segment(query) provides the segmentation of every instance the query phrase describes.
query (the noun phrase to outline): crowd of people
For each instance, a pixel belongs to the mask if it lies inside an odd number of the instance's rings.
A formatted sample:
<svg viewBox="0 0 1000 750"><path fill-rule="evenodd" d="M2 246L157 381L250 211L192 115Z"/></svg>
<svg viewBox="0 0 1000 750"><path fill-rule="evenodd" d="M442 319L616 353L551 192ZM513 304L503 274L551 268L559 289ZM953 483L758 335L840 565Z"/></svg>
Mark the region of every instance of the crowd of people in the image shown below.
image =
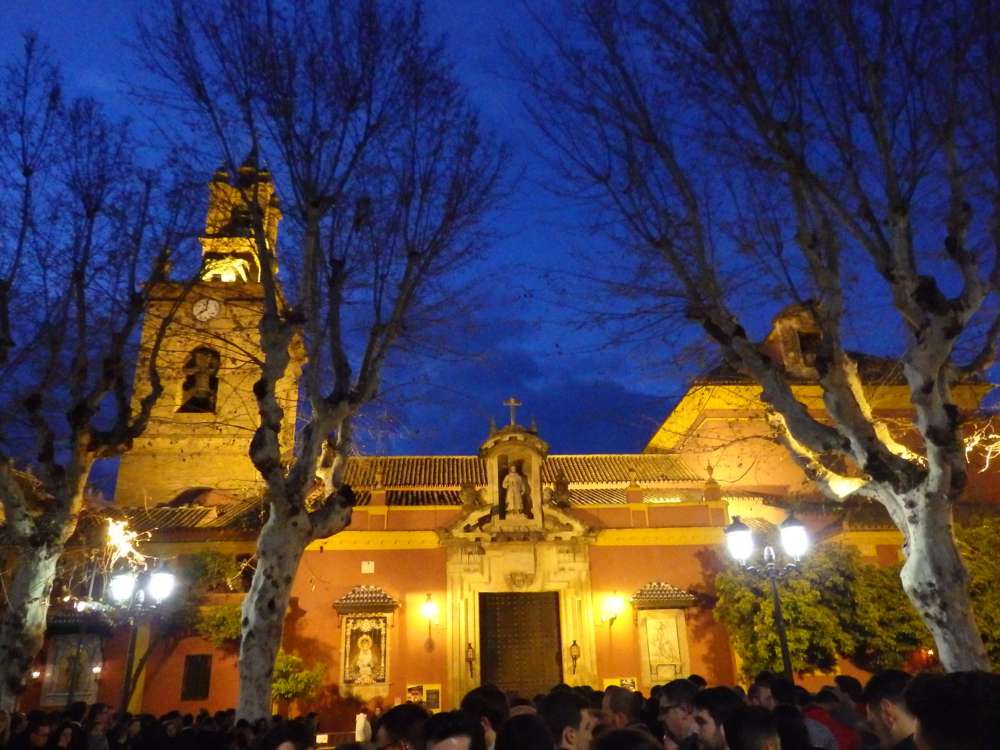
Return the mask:
<svg viewBox="0 0 1000 750"><path fill-rule="evenodd" d="M393 707L374 723L372 743L356 742L339 750L509 750L890 750L983 750L1000 748L1000 675L978 672L912 675L894 670L874 675L865 686L850 676L841 676L814 694L784 678L762 672L748 690L723 686L710 687L697 674L653 688L649 697L614 685L602 691L562 685L531 700L509 696L493 686L478 687L465 696L458 710L431 715L415 704Z"/></svg>
<svg viewBox="0 0 1000 750"><path fill-rule="evenodd" d="M874 675L865 685L845 675L813 694L781 677L762 672L748 689L708 685L697 674L653 688L649 697L615 685L602 690L562 685L532 699L512 695L488 684L466 693L458 709L432 714L420 703L399 704L369 721L360 716L355 742L338 745L335 750L989 750L1000 747L1000 675L981 672L912 675L894 669ZM289 721L276 716L252 723L237 719L233 710L194 716L172 712L161 717L113 715L107 705L75 703L64 712L0 715L0 750L315 750L318 729L315 713Z"/></svg>
<svg viewBox="0 0 1000 750"><path fill-rule="evenodd" d="M235 709L210 713L204 710L196 715L174 711L159 717L150 715L114 714L108 704L75 702L62 711L47 712L39 710L9 715L0 710L0 750L261 750L266 747L277 748L276 738L288 735L291 745L283 749L316 747L315 737L318 727L315 713L289 722L276 715L253 723L236 719Z"/></svg>

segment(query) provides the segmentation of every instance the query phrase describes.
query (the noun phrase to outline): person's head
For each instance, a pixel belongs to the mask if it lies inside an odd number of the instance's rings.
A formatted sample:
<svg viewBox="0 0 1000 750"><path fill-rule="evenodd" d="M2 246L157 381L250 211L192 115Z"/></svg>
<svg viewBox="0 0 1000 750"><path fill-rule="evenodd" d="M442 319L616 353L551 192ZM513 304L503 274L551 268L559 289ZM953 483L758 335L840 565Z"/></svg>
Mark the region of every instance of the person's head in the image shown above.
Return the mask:
<svg viewBox="0 0 1000 750"><path fill-rule="evenodd" d="M775 705L790 705L794 706L798 705L798 696L795 686L793 682L783 677L777 677L769 682L770 691Z"/></svg>
<svg viewBox="0 0 1000 750"><path fill-rule="evenodd" d="M658 719L670 739L676 742L685 738L694 731L693 702L695 697L699 691L695 684L686 679L680 679L669 682L659 690L659 704Z"/></svg>
<svg viewBox="0 0 1000 750"><path fill-rule="evenodd" d="M424 726L430 715L421 705L413 703L404 703L390 709L377 720L374 727L375 746L381 750L423 750L424 746Z"/></svg>
<svg viewBox="0 0 1000 750"><path fill-rule="evenodd" d="M799 709L793 706L784 705L775 707L772 713L780 739L782 750L812 750L812 745L804 718Z"/></svg>
<svg viewBox="0 0 1000 750"><path fill-rule="evenodd" d="M838 690L833 687L827 686L822 688L813 698L813 703L827 711L831 711L837 708L841 703L841 698Z"/></svg>
<svg viewBox="0 0 1000 750"><path fill-rule="evenodd" d="M68 748L72 742L74 729L72 724L68 723L62 723L54 735L50 735L50 743L59 748Z"/></svg>
<svg viewBox="0 0 1000 750"><path fill-rule="evenodd" d="M751 706L745 705L737 709L724 723L725 739L730 750L780 750L781 744L777 726L770 710L759 706Z"/></svg>
<svg viewBox="0 0 1000 750"><path fill-rule="evenodd" d="M634 722L639 717L634 694L625 688L619 686L611 685L606 688L602 704L602 710L610 717L611 725L616 728L623 728Z"/></svg>
<svg viewBox="0 0 1000 750"><path fill-rule="evenodd" d="M473 716L460 710L440 713L430 717L425 725L426 750L486 750L487 746L483 724Z"/></svg>
<svg viewBox="0 0 1000 750"><path fill-rule="evenodd" d="M316 746L315 735L311 733L305 723L299 720L288 720L283 722L272 730L270 734L266 736L262 745L262 750L313 750Z"/></svg>
<svg viewBox="0 0 1000 750"><path fill-rule="evenodd" d="M920 750L985 750L996 746L1000 737L1000 675L983 672L957 672L948 674L921 674L915 677L906 688L904 696L907 707L916 720L915 741Z"/></svg>
<svg viewBox="0 0 1000 750"><path fill-rule="evenodd" d="M863 687L859 680L854 677L847 675L839 675L834 678L834 683L840 691L856 705L862 703Z"/></svg>
<svg viewBox="0 0 1000 750"><path fill-rule="evenodd" d="M797 685L794 688L795 703L798 707L805 707L811 705L813 702L813 695L804 687Z"/></svg>
<svg viewBox="0 0 1000 750"><path fill-rule="evenodd" d="M698 739L698 745L701 750L726 750L727 746L725 737L724 724L743 704L741 698L733 691L725 687L716 687L699 691L693 700L695 729Z"/></svg>
<svg viewBox="0 0 1000 750"><path fill-rule="evenodd" d="M10 715L10 728L12 736L22 731L26 728L28 719L24 712L16 711Z"/></svg>
<svg viewBox="0 0 1000 750"><path fill-rule="evenodd" d="M87 703L82 701L77 701L70 704L70 705L66 710L66 721L82 723L87 713Z"/></svg>
<svg viewBox="0 0 1000 750"><path fill-rule="evenodd" d="M560 750L589 750L596 718L590 709L587 700L570 690L555 690L542 700L539 709L539 713L546 725L556 748Z"/></svg>
<svg viewBox="0 0 1000 750"><path fill-rule="evenodd" d="M593 750L660 750L661 746L648 733L632 729L615 729L601 735L594 743Z"/></svg>
<svg viewBox="0 0 1000 750"><path fill-rule="evenodd" d="M497 687L490 685L483 685L468 692L463 698L460 705L460 710L472 717L482 725L487 747L494 746L497 733L509 716L509 709L506 696Z"/></svg>
<svg viewBox="0 0 1000 750"><path fill-rule="evenodd" d="M111 707L106 703L94 703L87 712L87 725L91 727L106 727L111 719Z"/></svg>
<svg viewBox="0 0 1000 750"><path fill-rule="evenodd" d="M51 733L51 726L46 720L37 720L29 723L26 729L29 747L38 749L43 748L48 744Z"/></svg>
<svg viewBox="0 0 1000 750"><path fill-rule="evenodd" d="M777 704L771 691L770 684L758 681L750 685L747 695L750 706L758 706L768 710L773 710Z"/></svg>
<svg viewBox="0 0 1000 750"><path fill-rule="evenodd" d="M496 750L553 750L553 741L544 721L537 714L523 714L509 718L497 735Z"/></svg>
<svg viewBox="0 0 1000 750"><path fill-rule="evenodd" d="M520 697L516 697L509 700L509 719L516 716L529 714L532 715L537 715L537 709L534 703L529 699Z"/></svg>
<svg viewBox="0 0 1000 750"><path fill-rule="evenodd" d="M887 670L873 676L865 686L863 694L867 716L872 729L878 738L882 748L891 748L914 734L916 720L907 707L904 698L904 692L912 677L908 673L898 670Z"/></svg>

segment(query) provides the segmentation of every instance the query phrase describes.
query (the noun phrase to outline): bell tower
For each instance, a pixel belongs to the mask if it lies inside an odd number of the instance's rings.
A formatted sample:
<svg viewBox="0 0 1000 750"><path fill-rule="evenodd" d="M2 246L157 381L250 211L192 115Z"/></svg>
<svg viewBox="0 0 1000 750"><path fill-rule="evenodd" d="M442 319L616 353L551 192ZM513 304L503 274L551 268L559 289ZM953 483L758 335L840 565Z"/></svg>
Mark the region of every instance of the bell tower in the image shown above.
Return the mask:
<svg viewBox="0 0 1000 750"><path fill-rule="evenodd" d="M281 212L270 173L248 160L232 176L224 169L217 170L210 181L205 233L199 238L203 259L196 280L162 282L152 290L143 325L137 373L147 371L163 322L167 321L155 362L164 390L154 407L148 427L120 461L115 499L122 505L157 505L172 501L186 491L213 490L237 497L250 497L262 490L262 480L248 456L249 443L258 424L258 411L252 387L260 376L261 353L259 326L264 307L261 266L254 226L263 226L263 240L274 255ZM293 352L293 362L277 389L286 416L283 449L291 452L297 404L297 384L302 362L301 352ZM144 378L137 377L135 399L142 398Z"/></svg>

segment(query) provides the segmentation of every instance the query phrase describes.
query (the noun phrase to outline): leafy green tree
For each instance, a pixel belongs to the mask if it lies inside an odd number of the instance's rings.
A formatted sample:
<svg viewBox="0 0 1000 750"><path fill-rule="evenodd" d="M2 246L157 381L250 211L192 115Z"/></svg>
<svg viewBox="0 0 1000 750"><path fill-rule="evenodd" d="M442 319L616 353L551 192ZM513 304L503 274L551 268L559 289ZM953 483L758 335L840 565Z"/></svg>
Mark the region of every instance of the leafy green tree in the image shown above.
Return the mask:
<svg viewBox="0 0 1000 750"><path fill-rule="evenodd" d="M901 666L909 654L928 641L928 635L902 590L896 569L879 567L864 563L855 549L837 544L819 545L803 562L800 570L779 583L793 670L832 669L841 655L850 658L863 667L873 669ZM781 671L780 647L774 620L770 584L733 565L717 577L715 615L726 626L747 677L762 670Z"/></svg>
<svg viewBox="0 0 1000 750"><path fill-rule="evenodd" d="M988 654L994 664L1000 663L1000 567L1000 556L996 551L997 540L1000 536L1000 518L985 518L973 525L956 528L958 544L969 573L969 587L974 610Z"/></svg>
<svg viewBox="0 0 1000 750"><path fill-rule="evenodd" d="M274 701L308 700L315 696L324 683L326 671L324 665L319 663L307 668L303 659L296 654L280 650L275 661L272 688L272 696Z"/></svg>
<svg viewBox="0 0 1000 750"><path fill-rule="evenodd" d="M919 648L931 645L930 635L905 595L900 582L900 566L883 567L862 563L852 548L857 567L848 616L842 618L843 625L855 638L855 650L847 655L859 666L870 671L903 667L907 657Z"/></svg>
<svg viewBox="0 0 1000 750"><path fill-rule="evenodd" d="M204 638L217 647L231 646L238 644L240 638L241 624L241 611L242 603L233 603L208 606L200 608L194 624L194 629Z"/></svg>

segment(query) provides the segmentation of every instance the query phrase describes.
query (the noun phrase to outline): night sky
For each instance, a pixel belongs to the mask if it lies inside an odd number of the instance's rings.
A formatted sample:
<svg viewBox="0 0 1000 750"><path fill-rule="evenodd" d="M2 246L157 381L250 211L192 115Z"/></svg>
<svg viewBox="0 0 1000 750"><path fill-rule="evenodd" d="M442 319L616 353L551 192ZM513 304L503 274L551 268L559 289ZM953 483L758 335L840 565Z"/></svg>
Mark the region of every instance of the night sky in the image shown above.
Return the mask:
<svg viewBox="0 0 1000 750"><path fill-rule="evenodd" d="M599 453L640 450L675 403L697 365L680 368L671 360L669 347L614 341L612 333L589 326L572 278L591 272L579 259L605 242L573 229L576 207L559 202L538 185L546 176L502 48L502 40L512 35L520 40L530 27L519 4L486 0L440 0L426 3L430 28L447 36L451 53L485 121L512 145L516 156L517 194L496 219L501 238L485 266L479 317L459 341L462 356L399 363L385 379L382 400L371 412L359 439L367 452L423 454L475 452L486 435L490 416L502 424L507 413L500 402L513 393L522 400L525 422L533 416L555 452ZM141 121L142 114L126 93L128 77L136 68L128 42L139 0L4 0L0 18L0 60L19 53L22 32L35 29L62 65L68 96L89 95L103 102L114 113ZM206 181L214 165L205 164Z"/></svg>

